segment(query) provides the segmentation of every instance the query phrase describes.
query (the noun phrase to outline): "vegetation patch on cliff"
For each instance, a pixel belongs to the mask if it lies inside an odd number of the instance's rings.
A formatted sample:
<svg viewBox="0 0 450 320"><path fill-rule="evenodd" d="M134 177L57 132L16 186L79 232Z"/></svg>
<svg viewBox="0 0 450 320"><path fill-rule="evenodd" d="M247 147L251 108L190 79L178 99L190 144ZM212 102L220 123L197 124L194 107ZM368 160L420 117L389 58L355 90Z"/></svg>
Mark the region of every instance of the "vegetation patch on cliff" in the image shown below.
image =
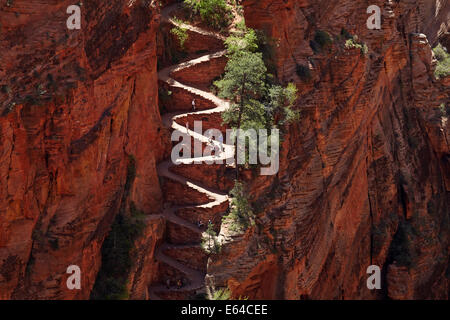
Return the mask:
<svg viewBox="0 0 450 320"><path fill-rule="evenodd" d="M444 47L440 44L434 48L433 51L435 56L437 60L437 64L436 68L435 73L436 78L444 78L450 75L450 55L445 47Z"/></svg>
<svg viewBox="0 0 450 320"><path fill-rule="evenodd" d="M231 291L227 288L225 289L219 289L215 291L214 292L212 297L211 300L231 300Z"/></svg>
<svg viewBox="0 0 450 320"><path fill-rule="evenodd" d="M239 181L235 181L235 185L230 192L230 196L232 197L230 214L224 217L224 222L229 222L230 230L234 232L241 232L246 230L250 226L255 224L255 219L252 207L247 196L247 191L244 184Z"/></svg>
<svg viewBox="0 0 450 320"><path fill-rule="evenodd" d="M263 129L270 130L276 128L283 128L290 123L299 120L299 112L293 108L297 99L297 87L293 84L283 86L279 85L268 71L258 42L258 38L255 31L246 27L245 24L240 24L237 29L226 41L229 60L225 68L225 73L223 77L214 83L218 90L219 96L231 101L231 107L222 114L223 121L233 129L253 130L257 131ZM230 194L233 199L231 213L225 218L231 220L234 231L243 231L253 223L253 213L242 184L239 180L239 163L236 168L236 177L235 186ZM249 159L246 153L245 167L250 168ZM248 149L257 149L265 146L259 145ZM246 141L247 146L256 142ZM239 162L236 153L236 163Z"/></svg>

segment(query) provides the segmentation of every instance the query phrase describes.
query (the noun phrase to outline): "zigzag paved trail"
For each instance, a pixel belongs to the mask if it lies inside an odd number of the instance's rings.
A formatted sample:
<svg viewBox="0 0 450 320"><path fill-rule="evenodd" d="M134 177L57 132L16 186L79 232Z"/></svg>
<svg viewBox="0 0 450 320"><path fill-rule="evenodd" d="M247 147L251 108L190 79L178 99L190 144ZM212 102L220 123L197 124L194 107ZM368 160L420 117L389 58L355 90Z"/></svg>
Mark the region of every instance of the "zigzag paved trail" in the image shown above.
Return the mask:
<svg viewBox="0 0 450 320"><path fill-rule="evenodd" d="M200 240L206 224L200 227L196 224L181 217L178 213L184 210L195 213L197 209L212 216L227 209L230 202L227 194L209 187L173 172L169 169L177 164L197 166L207 166L203 161L234 159L234 146L224 144L218 155L193 158L189 159L177 159L175 164L169 159L161 163L157 168L159 176L167 180L180 185L188 193L209 199L206 203L183 205L167 204L162 214L153 218L162 217L169 224L175 225L176 230L182 230L173 242L170 236L157 250L156 259L165 266L172 270L171 286L161 285L151 286L148 290L150 299L154 300L165 299L184 299L191 298L197 293L204 292L206 271L206 265L199 266L200 256L192 254L193 250L202 251ZM172 77L172 73L192 72L197 65L204 63L215 63L216 59L226 55L226 50L216 51L188 61L162 69L158 74L159 80L165 83L171 88L175 88L187 91L195 99L204 99L212 103L215 107L201 111L167 113L162 116L164 126L188 135L203 144L208 143L208 138L187 128L186 123L188 116L206 118L211 115L224 112L229 107L229 103L206 91L179 82ZM161 17L173 25L181 26L192 32L217 39L224 40L224 36L183 23L182 24L170 18L170 13L177 9L177 4L164 9ZM180 289L175 284L176 280L181 277L186 281ZM169 251L176 252L172 257L165 253ZM197 163L202 162L202 164L194 164L194 159ZM217 146L219 141L213 141ZM199 221L194 216L193 221ZM179 195L181 199L185 195Z"/></svg>

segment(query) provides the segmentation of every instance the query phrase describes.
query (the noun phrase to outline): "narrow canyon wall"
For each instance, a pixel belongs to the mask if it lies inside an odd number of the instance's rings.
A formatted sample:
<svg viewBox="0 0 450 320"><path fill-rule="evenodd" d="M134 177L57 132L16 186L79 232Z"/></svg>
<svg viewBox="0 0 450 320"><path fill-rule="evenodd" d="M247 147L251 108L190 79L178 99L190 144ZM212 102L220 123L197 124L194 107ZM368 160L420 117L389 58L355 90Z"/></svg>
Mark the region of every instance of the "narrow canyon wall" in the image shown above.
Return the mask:
<svg viewBox="0 0 450 320"><path fill-rule="evenodd" d="M433 41L444 34L440 28L448 22L449 2L443 1L257 0L243 0L247 26L266 31L272 45L266 52L281 83L294 82L299 90L298 108L302 111L302 121L289 127L283 143L280 172L274 177L254 177L248 182L258 216L256 226L242 235L231 238L224 244L221 255L210 258L208 267L210 286L230 287L235 297L243 296L252 299L412 299L448 298L450 178L448 122L440 104L448 105L450 94L449 79L436 80L433 74L435 63L427 37ZM366 268L376 264L382 268L382 289L371 291L366 287ZM382 8L382 30L367 30L367 7L374 4ZM360 48L345 48L345 33L358 36L359 42L367 44L369 53L365 54ZM321 48L311 42L321 30L332 34L333 44Z"/></svg>
<svg viewBox="0 0 450 320"><path fill-rule="evenodd" d="M159 23L159 10L152 1L83 1L81 12L82 21L80 30L69 30L66 26L67 8L73 1L14 0L0 2L0 87L0 255L0 299L88 299L101 263L101 246L123 201L133 203L146 214L159 213L162 197L155 166L157 162L164 158L170 145L162 125L158 108L156 45L156 33ZM161 234L158 220L153 220L148 225L142 238L137 240L137 262L130 276L130 295L136 298L145 298L146 286L157 266L153 266L152 252ZM66 270L69 265L80 265L82 278L81 290L68 290L66 286ZM127 198L123 198L130 157L136 160L136 177Z"/></svg>
<svg viewBox="0 0 450 320"><path fill-rule="evenodd" d="M224 244L221 255L210 257L207 282L217 287L228 286L236 297L279 299L363 299L448 298L450 156L448 122L439 105L450 101L449 79L436 80L433 75L435 65L430 48L439 40L448 41L449 2L441 0L400 1L300 0L243 0L244 12L248 26L265 31L269 39L265 55L281 83L294 82L299 90L298 108L302 111L302 121L289 127L283 143L280 173L271 177L255 176L248 180L258 217L256 226ZM120 209L132 203L146 214L161 213L163 198L155 166L168 157L171 146L168 132L163 128L158 108L157 54L161 66L168 65L174 57L168 26L161 30L167 34L156 39L160 17L153 1L96 0L82 2L82 30L68 30L66 9L72 1L4 0L0 2L0 234L0 299L88 299L101 266L102 245ZM165 271L154 260L155 249L161 242L165 228L163 219L149 218L141 237L136 240L128 287L130 298L146 300L148 284L161 280ZM368 291L366 269L371 263L382 267L382 291ZM373 3L382 7L382 31L366 29L367 7ZM69 291L66 286L68 265L79 265L82 273L82 290ZM310 44L319 30L329 32L335 40L329 47L314 51ZM348 49L341 34L342 28L368 45L369 53L363 54L359 48ZM183 81L206 87L209 65L200 70L205 79L183 75ZM127 186L130 158L136 163L136 176L131 186ZM213 44L197 41L185 46L194 52ZM205 184L228 190L228 181L215 182L212 177ZM193 178L202 173L189 170Z"/></svg>

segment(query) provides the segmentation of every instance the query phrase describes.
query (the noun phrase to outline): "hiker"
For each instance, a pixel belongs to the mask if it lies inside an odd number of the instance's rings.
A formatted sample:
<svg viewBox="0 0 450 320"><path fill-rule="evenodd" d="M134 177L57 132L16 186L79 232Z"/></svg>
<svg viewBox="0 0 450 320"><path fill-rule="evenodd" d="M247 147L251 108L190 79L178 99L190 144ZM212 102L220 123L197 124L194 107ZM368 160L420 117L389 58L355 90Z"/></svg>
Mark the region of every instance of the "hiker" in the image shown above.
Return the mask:
<svg viewBox="0 0 450 320"><path fill-rule="evenodd" d="M187 133L189 130L189 123L187 122L185 126L186 128Z"/></svg>
<svg viewBox="0 0 450 320"><path fill-rule="evenodd" d="M166 282L166 288L169 289L170 289L171 283L170 279L167 279Z"/></svg>
<svg viewBox="0 0 450 320"><path fill-rule="evenodd" d="M196 106L195 99L193 99L192 102L192 108L194 112L196 110Z"/></svg>
<svg viewBox="0 0 450 320"><path fill-rule="evenodd" d="M199 220L197 225L198 225L199 228L203 227L203 224L201 220Z"/></svg>
<svg viewBox="0 0 450 320"><path fill-rule="evenodd" d="M181 289L183 286L182 280L180 278L177 282L177 285L178 289Z"/></svg>

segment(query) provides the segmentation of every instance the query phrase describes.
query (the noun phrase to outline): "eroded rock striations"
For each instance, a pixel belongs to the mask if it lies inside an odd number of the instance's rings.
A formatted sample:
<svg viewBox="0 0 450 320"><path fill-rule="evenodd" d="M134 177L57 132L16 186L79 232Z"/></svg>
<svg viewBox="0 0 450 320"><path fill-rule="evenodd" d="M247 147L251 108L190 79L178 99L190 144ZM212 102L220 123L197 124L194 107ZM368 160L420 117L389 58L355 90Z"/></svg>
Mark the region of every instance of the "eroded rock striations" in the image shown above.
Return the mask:
<svg viewBox="0 0 450 320"><path fill-rule="evenodd" d="M220 255L211 259L208 268L210 286L229 287L235 297L274 299L373 299L448 298L450 178L448 125L440 104L449 104L449 79L436 80L433 74L435 64L427 36L435 45L437 37L446 35L441 29L448 25L449 2L443 1L371 1L247 0L243 2L247 25L265 31L273 47L267 53L281 82L294 81L299 89L298 106L302 112L302 122L289 128L282 148L281 169L277 176L270 178L255 177L249 181L255 208L260 207L256 226L242 235L228 239ZM366 268L373 264L382 267L382 290L369 291L366 285ZM373 4L382 8L382 30L368 30L366 26L366 8ZM368 54L361 48L344 46L350 35L358 35L355 41L368 46ZM326 42L325 32L331 35L332 43Z"/></svg>
<svg viewBox="0 0 450 320"><path fill-rule="evenodd" d="M73 1L14 0L0 2L0 84L3 88L0 97L0 299L88 299L101 264L101 246L122 204L132 203L145 214L158 213L162 203L162 196L156 171L156 163L165 158L170 145L159 114L156 64L156 30L159 24L159 12L151 1L83 1L81 30L68 30L66 26L66 9ZM130 275L130 297L146 298L146 287L157 269L152 254L164 225L161 219L151 219L136 245L139 258ZM68 290L66 286L66 270L69 265L79 265L82 273L81 290ZM124 198L130 157L136 160L136 178Z"/></svg>

